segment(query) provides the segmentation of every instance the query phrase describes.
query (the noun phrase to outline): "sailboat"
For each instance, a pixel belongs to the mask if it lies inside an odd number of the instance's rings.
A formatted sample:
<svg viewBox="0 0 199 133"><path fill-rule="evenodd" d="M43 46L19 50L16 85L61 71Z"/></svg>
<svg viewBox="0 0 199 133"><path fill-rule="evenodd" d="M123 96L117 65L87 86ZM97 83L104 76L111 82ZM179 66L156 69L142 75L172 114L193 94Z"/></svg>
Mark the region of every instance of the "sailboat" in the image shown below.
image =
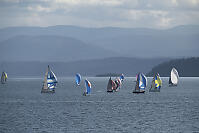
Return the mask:
<svg viewBox="0 0 199 133"><path fill-rule="evenodd" d="M107 87L107 92L113 92L113 82L114 82L111 78L110 76Z"/></svg>
<svg viewBox="0 0 199 133"><path fill-rule="evenodd" d="M85 96L89 95L91 92L91 84L86 78L85 83L85 87L86 89L84 93L82 94Z"/></svg>
<svg viewBox="0 0 199 133"><path fill-rule="evenodd" d="M76 83L79 87L81 80L81 75L78 73L77 73L75 79L76 79Z"/></svg>
<svg viewBox="0 0 199 133"><path fill-rule="evenodd" d="M174 68L172 68L171 73L169 80L169 86L177 86L179 78L178 71Z"/></svg>
<svg viewBox="0 0 199 133"><path fill-rule="evenodd" d="M144 93L145 91L145 89L147 85L147 80L146 76L142 73L139 73L137 77L135 89L134 88L133 93Z"/></svg>
<svg viewBox="0 0 199 133"><path fill-rule="evenodd" d="M157 74L159 73L155 74L152 81L151 88L150 87L149 92L160 92L160 89L162 85L162 81L159 74Z"/></svg>
<svg viewBox="0 0 199 133"><path fill-rule="evenodd" d="M55 75L50 68L48 64L48 67L45 74L43 85L41 92L42 93L54 93L55 92L55 88L57 83L57 79Z"/></svg>
<svg viewBox="0 0 199 133"><path fill-rule="evenodd" d="M124 74L121 74L120 79L122 82L124 79Z"/></svg>
<svg viewBox="0 0 199 133"><path fill-rule="evenodd" d="M2 84L5 84L7 80L8 77L6 72L2 72L1 81Z"/></svg>
<svg viewBox="0 0 199 133"><path fill-rule="evenodd" d="M120 88L122 83L121 78L116 78L115 81L116 86L116 90L114 91L118 91Z"/></svg>

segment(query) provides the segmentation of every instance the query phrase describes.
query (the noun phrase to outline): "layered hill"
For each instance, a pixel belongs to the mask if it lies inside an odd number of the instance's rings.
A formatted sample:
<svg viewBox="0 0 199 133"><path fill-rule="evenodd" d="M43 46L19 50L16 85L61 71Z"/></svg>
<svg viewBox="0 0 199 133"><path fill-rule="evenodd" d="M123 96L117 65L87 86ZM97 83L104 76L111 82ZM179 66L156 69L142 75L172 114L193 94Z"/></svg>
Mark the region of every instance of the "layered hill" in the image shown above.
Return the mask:
<svg viewBox="0 0 199 133"><path fill-rule="evenodd" d="M51 62L60 61L64 62L85 59L93 59L109 57L110 57L117 54L116 53L102 48L94 45L90 45L85 43L81 41L70 37L66 37L50 35L43 35L39 36L16 36L9 39L0 43L0 60L7 61L43 61L47 62L47 61Z"/></svg>
<svg viewBox="0 0 199 133"><path fill-rule="evenodd" d="M146 75L149 76L153 76L154 73L158 72L161 76L168 77L170 76L170 72L173 67L175 67L176 68L178 72L180 77L199 77L199 57L193 57L191 58L187 58L171 60L163 63L161 63L152 68L152 70Z"/></svg>
<svg viewBox="0 0 199 133"><path fill-rule="evenodd" d="M142 28L119 28L115 27L93 28L87 28L71 26L66 26L61 26L39 27L12 27L0 29L0 46L1 52L6 51L7 57L5 57L6 61L10 60L9 56L11 56L15 48L20 51L20 50L27 51L27 46L36 49L41 50L38 46L45 47L44 45L50 45L52 51L56 51L57 57L59 61L71 61L71 57L75 60L97 58L112 57L116 57L120 56L124 57L153 58L167 57L174 58L195 56L199 56L199 44L198 46L199 38L199 25L194 25L180 26L169 29L163 30L152 29ZM20 52L20 57L29 56L24 52ZM48 61L48 56L45 58L41 56L42 60ZM12 57L13 59L17 58L14 53ZM73 54L76 50L77 56L73 56ZM37 57L36 59L40 61Z"/></svg>

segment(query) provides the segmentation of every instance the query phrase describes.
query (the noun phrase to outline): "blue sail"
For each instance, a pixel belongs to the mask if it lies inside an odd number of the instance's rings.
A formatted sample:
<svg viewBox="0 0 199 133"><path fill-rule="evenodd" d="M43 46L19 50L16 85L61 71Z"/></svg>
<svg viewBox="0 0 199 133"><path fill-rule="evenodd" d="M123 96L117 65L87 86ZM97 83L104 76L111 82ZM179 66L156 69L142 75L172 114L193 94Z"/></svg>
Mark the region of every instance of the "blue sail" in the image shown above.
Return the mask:
<svg viewBox="0 0 199 133"><path fill-rule="evenodd" d="M145 90L145 89L147 85L147 80L146 76L142 73L138 75L139 87L140 89Z"/></svg>
<svg viewBox="0 0 199 133"><path fill-rule="evenodd" d="M123 73L120 77L120 80L123 81L124 80L124 76Z"/></svg>
<svg viewBox="0 0 199 133"><path fill-rule="evenodd" d="M80 85L81 80L81 76L78 72L76 75L76 84L79 85Z"/></svg>
<svg viewBox="0 0 199 133"><path fill-rule="evenodd" d="M91 83L87 80L85 80L86 92L86 94L90 94L91 90Z"/></svg>
<svg viewBox="0 0 199 133"><path fill-rule="evenodd" d="M57 79L55 75L51 70L48 66L48 70L49 69L47 76L47 85L49 89L54 90L57 83Z"/></svg>

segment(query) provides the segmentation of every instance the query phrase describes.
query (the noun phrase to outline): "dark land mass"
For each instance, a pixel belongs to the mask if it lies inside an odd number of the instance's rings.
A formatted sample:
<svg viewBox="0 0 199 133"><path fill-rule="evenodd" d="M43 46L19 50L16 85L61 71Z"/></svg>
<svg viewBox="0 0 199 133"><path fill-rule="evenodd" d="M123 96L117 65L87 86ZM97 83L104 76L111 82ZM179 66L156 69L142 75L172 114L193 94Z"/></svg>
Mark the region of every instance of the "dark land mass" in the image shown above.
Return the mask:
<svg viewBox="0 0 199 133"><path fill-rule="evenodd" d="M122 73L126 76L134 76L139 72L147 73L148 72L158 63L158 64L169 60L169 58L146 59L138 58L118 57L114 57L116 58L107 58L101 59L85 60L69 62L35 62L2 62L1 65L0 70L2 71L6 71L8 74L8 76L43 76L46 70L48 63L59 78L59 76L73 76L77 73L79 73L84 76L95 76L100 74L113 73L118 73L118 74Z"/></svg>
<svg viewBox="0 0 199 133"><path fill-rule="evenodd" d="M193 57L191 58L175 59L165 62L155 66L156 67L153 67L151 71L146 75L148 76L152 76L156 73L158 72L161 75L159 76L168 77L170 76L171 69L174 67L176 68L178 72L180 77L199 77L199 57Z"/></svg>
<svg viewBox="0 0 199 133"><path fill-rule="evenodd" d="M107 73L103 74L99 74L95 76L97 77L117 77L121 76L121 74L115 73Z"/></svg>

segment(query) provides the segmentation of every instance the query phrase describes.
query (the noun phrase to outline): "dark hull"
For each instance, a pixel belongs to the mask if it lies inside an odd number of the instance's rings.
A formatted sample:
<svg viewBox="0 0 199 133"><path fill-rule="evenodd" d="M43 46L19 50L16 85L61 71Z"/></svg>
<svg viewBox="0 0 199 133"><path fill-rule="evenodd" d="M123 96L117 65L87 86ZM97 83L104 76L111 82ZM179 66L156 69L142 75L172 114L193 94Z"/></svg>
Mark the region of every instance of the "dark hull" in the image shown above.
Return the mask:
<svg viewBox="0 0 199 133"><path fill-rule="evenodd" d="M1 84L5 84L7 82L2 82L1 80Z"/></svg>
<svg viewBox="0 0 199 133"><path fill-rule="evenodd" d="M106 92L111 93L114 91L112 90Z"/></svg>
<svg viewBox="0 0 199 133"><path fill-rule="evenodd" d="M149 92L160 92L160 90L154 89L150 89Z"/></svg>
<svg viewBox="0 0 199 133"><path fill-rule="evenodd" d="M176 87L178 85L176 84L169 84L169 87Z"/></svg>
<svg viewBox="0 0 199 133"><path fill-rule="evenodd" d="M55 90L43 89L42 88L41 93L55 93Z"/></svg>
<svg viewBox="0 0 199 133"><path fill-rule="evenodd" d="M83 94L83 96L89 96L91 94L87 94L85 91Z"/></svg>
<svg viewBox="0 0 199 133"><path fill-rule="evenodd" d="M145 91L134 91L131 93L137 93L135 94L141 93L145 93Z"/></svg>

